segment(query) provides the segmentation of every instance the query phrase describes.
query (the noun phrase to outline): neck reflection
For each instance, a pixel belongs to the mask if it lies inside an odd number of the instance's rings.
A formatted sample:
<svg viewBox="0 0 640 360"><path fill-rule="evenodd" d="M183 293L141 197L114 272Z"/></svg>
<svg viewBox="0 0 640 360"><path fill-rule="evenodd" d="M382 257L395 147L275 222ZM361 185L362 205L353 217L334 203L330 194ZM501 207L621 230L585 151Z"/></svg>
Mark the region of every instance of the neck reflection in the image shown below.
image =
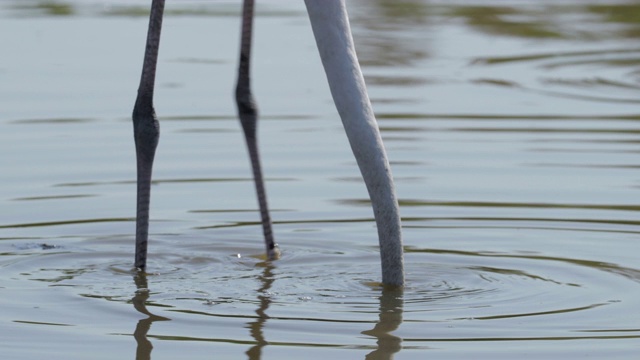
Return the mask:
<svg viewBox="0 0 640 360"><path fill-rule="evenodd" d="M394 354L400 351L402 347L402 338L396 336L391 334L393 331L397 330L402 322L403 308L403 289L388 289L384 288L379 299L380 303L379 312L379 320L376 324L373 329L361 332L362 334L372 336L377 338L377 349L368 354L364 359L392 359Z"/></svg>

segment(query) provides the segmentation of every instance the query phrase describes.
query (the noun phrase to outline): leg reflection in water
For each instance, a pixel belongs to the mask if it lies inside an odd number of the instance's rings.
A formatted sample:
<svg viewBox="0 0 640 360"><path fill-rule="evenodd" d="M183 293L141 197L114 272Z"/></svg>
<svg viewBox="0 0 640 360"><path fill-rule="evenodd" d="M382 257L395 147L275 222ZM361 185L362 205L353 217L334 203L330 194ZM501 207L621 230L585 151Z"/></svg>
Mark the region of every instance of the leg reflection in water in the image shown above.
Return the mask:
<svg viewBox="0 0 640 360"><path fill-rule="evenodd" d="M146 360L151 359L151 352L153 348L152 343L148 340L147 335L153 322L158 321L166 321L171 319L155 315L149 312L146 307L146 302L149 297L148 285L146 275L144 272L138 272L134 277L134 281L137 289L134 297L132 298L132 302L136 310L141 313L148 316L148 317L138 321L134 334L134 337L137 343L136 360Z"/></svg>
<svg viewBox="0 0 640 360"><path fill-rule="evenodd" d="M402 322L403 310L403 288L394 289L384 288L380 297L379 317L379 321L372 330L363 331L362 334L372 336L377 338L377 349L368 354L364 359L393 359L393 355L401 350L402 346L402 338L392 335L391 332L396 331Z"/></svg>
<svg viewBox="0 0 640 360"><path fill-rule="evenodd" d="M261 359L261 351L268 343L264 337L263 328L269 316L265 313L271 303L271 299L268 291L271 287L274 281L273 271L274 267L271 262L268 261L258 265L264 266L264 270L259 278L261 285L257 292L258 294L259 306L255 311L257 316L254 320L246 325L250 329L250 333L256 344L246 351L249 360L256 360Z"/></svg>

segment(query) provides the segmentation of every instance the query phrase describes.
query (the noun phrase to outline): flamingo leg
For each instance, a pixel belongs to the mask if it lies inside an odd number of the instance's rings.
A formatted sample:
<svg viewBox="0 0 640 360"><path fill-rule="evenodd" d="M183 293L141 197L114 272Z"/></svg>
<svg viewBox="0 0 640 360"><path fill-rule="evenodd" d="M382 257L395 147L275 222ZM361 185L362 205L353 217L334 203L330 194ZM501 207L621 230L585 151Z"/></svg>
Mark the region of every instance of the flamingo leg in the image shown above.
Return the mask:
<svg viewBox="0 0 640 360"><path fill-rule="evenodd" d="M254 4L254 0L245 0L243 5L241 38L240 57L236 90L235 96L240 120L249 153L256 190L259 204L267 257L270 260L274 260L280 257L280 252L277 244L275 243L272 228L267 202L266 192L261 168L259 152L257 142L257 126L258 112L255 100L251 91L250 80L250 65Z"/></svg>
<svg viewBox="0 0 640 360"><path fill-rule="evenodd" d="M149 220L150 192L153 162L159 138L159 125L153 105L153 97L157 60L165 0L153 0L152 2L144 60L140 83L132 117L133 122L137 164L137 197L135 267L143 271L146 267Z"/></svg>

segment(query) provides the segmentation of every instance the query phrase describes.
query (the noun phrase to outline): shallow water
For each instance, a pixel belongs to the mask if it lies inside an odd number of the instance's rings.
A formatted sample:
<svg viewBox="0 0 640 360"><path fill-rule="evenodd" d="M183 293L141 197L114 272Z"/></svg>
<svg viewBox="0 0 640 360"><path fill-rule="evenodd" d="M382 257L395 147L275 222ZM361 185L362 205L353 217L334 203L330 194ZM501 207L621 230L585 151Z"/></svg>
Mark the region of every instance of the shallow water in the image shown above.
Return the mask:
<svg viewBox="0 0 640 360"><path fill-rule="evenodd" d="M162 134L154 172L149 275L133 274L135 167L130 116L140 71L146 27L147 1L21 1L0 2L0 164L3 170L0 189L0 329L3 358L136 359L293 358L445 359L582 358L633 359L640 345L639 185L640 98L640 7L632 2L577 1L465 2L391 1L349 1L352 24L367 81L392 164L402 208L408 285L402 292L380 289L376 233L365 191L328 91L302 1L263 1L258 9L254 85L262 116L260 134L267 185L282 259L271 264L261 261L262 241L246 152L232 101L239 23L239 2L169 1L160 55L156 107L161 120Z"/></svg>

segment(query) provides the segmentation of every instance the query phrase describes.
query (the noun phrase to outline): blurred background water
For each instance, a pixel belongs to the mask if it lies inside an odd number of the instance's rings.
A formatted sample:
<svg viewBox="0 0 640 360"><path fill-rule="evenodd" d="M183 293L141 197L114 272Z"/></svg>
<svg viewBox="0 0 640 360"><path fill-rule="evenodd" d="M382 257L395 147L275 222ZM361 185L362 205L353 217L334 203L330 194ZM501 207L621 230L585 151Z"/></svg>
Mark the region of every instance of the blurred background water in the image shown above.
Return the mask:
<svg viewBox="0 0 640 360"><path fill-rule="evenodd" d="M149 276L140 276L131 271L134 245L135 163L130 115L139 79L147 24L149 1L57 0L0 1L0 306L0 329L3 358L135 359L285 358L449 359L580 358L634 359L640 346L639 186L640 98L640 4L633 1L505 1L350 0L348 4L360 59L394 172L403 218L408 286L402 291L384 291L375 284L380 276L375 227L366 194L329 93L302 1L258 1L253 84L261 112L260 140L276 235L284 257L273 264L261 262L262 238L249 165L232 98L239 37L239 1L168 1L159 61L156 103L162 133L155 166L152 206Z"/></svg>

